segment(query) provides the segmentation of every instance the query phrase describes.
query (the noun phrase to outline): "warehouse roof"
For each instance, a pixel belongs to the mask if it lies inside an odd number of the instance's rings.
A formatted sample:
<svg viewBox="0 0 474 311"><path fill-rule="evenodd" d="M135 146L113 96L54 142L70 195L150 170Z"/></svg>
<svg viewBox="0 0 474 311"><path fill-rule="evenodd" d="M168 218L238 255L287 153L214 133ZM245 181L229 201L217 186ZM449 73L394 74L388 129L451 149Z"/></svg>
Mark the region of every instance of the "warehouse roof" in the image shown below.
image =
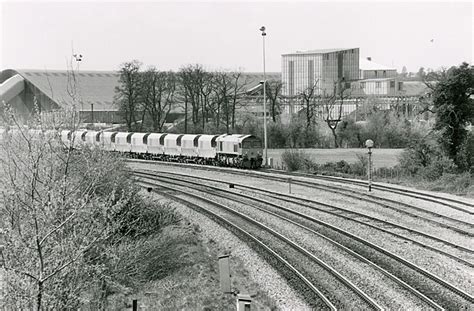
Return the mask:
<svg viewBox="0 0 474 311"><path fill-rule="evenodd" d="M73 104L73 100L70 94L71 86L75 84L75 89L83 107L77 107L81 110L90 110L92 103L95 111L112 111L117 109L113 104L113 99L115 92L115 88L118 84L118 75L116 72L96 71L83 71L75 72L74 76L77 83L74 83L72 75L67 71L47 70L26 70L8 70L9 74L16 73L20 75L28 82L63 108L69 107ZM8 75L2 72L3 79L8 78Z"/></svg>
<svg viewBox="0 0 474 311"><path fill-rule="evenodd" d="M291 55L295 55L314 54L324 54L337 52L342 51L350 50L355 49L359 49L357 48L333 48L331 49L319 49L302 51L298 51L291 53L282 54L282 56Z"/></svg>
<svg viewBox="0 0 474 311"><path fill-rule="evenodd" d="M387 66L376 63L372 61L370 61L364 58L361 58L359 61L359 66L360 70L396 70L396 68L387 67Z"/></svg>
<svg viewBox="0 0 474 311"><path fill-rule="evenodd" d="M82 107L78 107L79 110L90 111L92 103L94 111L115 111L119 108L113 102L115 94L115 89L119 84L119 76L118 72L112 71L85 71L81 70L74 73L76 81L77 98L81 98ZM64 108L72 106L74 101L68 91L74 83L71 72L56 70L33 70L26 69L22 70L5 70L0 73L0 83L13 76L18 74L60 106ZM240 81L244 86L245 90L249 90L259 84L263 79L263 73L252 72L248 73L243 72ZM280 73L267 73L267 80L273 79L278 80L282 79Z"/></svg>

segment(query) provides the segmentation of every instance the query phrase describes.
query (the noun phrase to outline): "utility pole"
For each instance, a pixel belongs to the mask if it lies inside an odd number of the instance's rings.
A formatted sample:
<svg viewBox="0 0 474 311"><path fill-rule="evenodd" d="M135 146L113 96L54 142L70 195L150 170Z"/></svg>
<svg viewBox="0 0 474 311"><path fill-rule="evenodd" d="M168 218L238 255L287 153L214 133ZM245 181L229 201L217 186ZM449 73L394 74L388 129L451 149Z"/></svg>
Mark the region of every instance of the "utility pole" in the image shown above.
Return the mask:
<svg viewBox="0 0 474 311"><path fill-rule="evenodd" d="M264 166L266 167L268 163L267 141L267 119L266 98L266 78L265 57L265 38L266 34L265 30L267 29L263 25L260 29L261 33L262 31L263 49L263 99L264 121L264 159L265 157Z"/></svg>

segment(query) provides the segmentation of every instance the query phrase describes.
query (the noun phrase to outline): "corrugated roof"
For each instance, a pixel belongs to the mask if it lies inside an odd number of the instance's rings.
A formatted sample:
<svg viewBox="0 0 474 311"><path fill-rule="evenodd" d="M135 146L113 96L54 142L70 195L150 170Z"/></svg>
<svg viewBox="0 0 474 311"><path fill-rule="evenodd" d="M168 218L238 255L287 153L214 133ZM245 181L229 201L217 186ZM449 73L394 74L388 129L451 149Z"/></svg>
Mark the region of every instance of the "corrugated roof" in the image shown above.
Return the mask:
<svg viewBox="0 0 474 311"><path fill-rule="evenodd" d="M423 95L429 92L430 91L429 89L423 82L419 81L402 81L403 83L403 87L404 95L407 96L416 96Z"/></svg>
<svg viewBox="0 0 474 311"><path fill-rule="evenodd" d="M320 49L301 51L297 51L292 53L288 53L282 54L282 56L291 55L313 54L324 54L331 53L348 50L357 49L359 48L332 48L330 49Z"/></svg>
<svg viewBox="0 0 474 311"><path fill-rule="evenodd" d="M91 104L94 104L94 111L114 111L119 110L117 106L112 103L115 95L115 89L119 84L119 76L118 72L112 71L82 71L74 72L78 82L77 85L78 98L82 99L82 106L77 108L86 111L91 111ZM71 97L68 93L68 77L70 77L68 71L50 70L37 70L26 69L22 70L4 70L19 74L25 79L61 106L65 108L73 105L73 101ZM239 82L245 85L246 90L253 88L263 80L263 73L257 72L244 72ZM281 80L281 73L277 72L268 72L266 75L267 80Z"/></svg>
<svg viewBox="0 0 474 311"><path fill-rule="evenodd" d="M259 84L260 84L260 82L264 80L263 77L263 73L253 72L246 72L241 74L243 75L241 82L241 83L245 84L246 88L246 92L247 91L253 88ZM267 71L266 76L267 81L270 80L275 80L280 81L281 79L281 73L277 72L268 72Z"/></svg>
<svg viewBox="0 0 474 311"><path fill-rule="evenodd" d="M360 70L396 70L396 68L393 68L389 67L370 61L365 58L361 58L359 61L359 66Z"/></svg>
<svg viewBox="0 0 474 311"><path fill-rule="evenodd" d="M91 104L94 104L94 111L114 111L118 109L112 104L115 93L115 88L118 84L119 73L111 71L79 71L75 73L77 84L77 93L83 106L78 109L87 111L91 110ZM41 91L61 106L65 107L69 107L73 104L73 100L68 91L68 76L68 71L56 71L26 70L16 70L17 72Z"/></svg>

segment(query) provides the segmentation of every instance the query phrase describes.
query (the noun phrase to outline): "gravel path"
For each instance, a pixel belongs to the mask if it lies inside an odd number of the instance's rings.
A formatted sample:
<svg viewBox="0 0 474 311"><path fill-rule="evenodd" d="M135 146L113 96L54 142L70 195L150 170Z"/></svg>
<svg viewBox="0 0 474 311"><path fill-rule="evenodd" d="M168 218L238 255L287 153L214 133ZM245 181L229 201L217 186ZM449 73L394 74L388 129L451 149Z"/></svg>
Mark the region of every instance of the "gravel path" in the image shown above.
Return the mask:
<svg viewBox="0 0 474 311"><path fill-rule="evenodd" d="M293 204L285 202L280 204L288 208L291 208L315 218L333 225L341 229L346 230L394 253L436 274L442 278L462 288L466 291L472 294L473 292L474 269L465 266L454 260L442 255L403 241L391 235L369 227L359 224L342 220L341 218L308 208L297 204Z"/></svg>
<svg viewBox="0 0 474 311"><path fill-rule="evenodd" d="M385 309L400 309L411 310L426 307L425 303L376 269L321 237L275 216L257 210L253 207L249 205L245 205L214 197L207 194L203 194L204 197L211 199L240 211L263 223L272 228L278 228L278 232L291 239L309 250L317 257L329 264L339 272L346 277L372 297Z"/></svg>
<svg viewBox="0 0 474 311"><path fill-rule="evenodd" d="M310 306L306 304L298 294L289 286L284 278L276 271L259 255L233 234L212 220L188 207L168 200L174 208L190 222L198 226L202 229L201 233L205 239L215 241L221 249L225 250L231 257L242 261L249 273L249 278L260 285L262 290L266 292L268 296L274 299L282 310L311 310Z"/></svg>
<svg viewBox="0 0 474 311"><path fill-rule="evenodd" d="M279 202L283 205L291 207L301 211L304 210L307 214L349 231L382 247L386 248L390 251L436 274L446 280L472 294L472 280L474 280L474 271L459 263L442 255L433 252L394 237L363 225L342 221L337 217L329 215L302 207L297 204L283 203ZM261 187L266 189L283 193L288 193L288 184L272 181L264 181L260 179L246 176L223 173L216 173L216 172L166 166L145 165L141 164L137 166L141 169L146 168L171 172L176 172L197 175L201 177L216 178L223 181L246 184L250 186ZM303 197L330 202L333 200L339 200L344 201L344 199L335 199L333 193L332 195L325 191L318 191L314 189L308 191L308 187L303 187L292 185L292 193ZM346 202L348 208L366 208L363 204L355 202ZM422 201L426 208L433 208L433 203L429 203ZM436 209L450 209L441 205L436 205ZM421 201L414 199L403 197L404 202L408 202L408 200ZM459 212L451 209L451 217ZM386 217L391 217L384 211L379 212ZM372 210L376 207L370 207ZM399 217L404 221L403 217Z"/></svg>
<svg viewBox="0 0 474 311"><path fill-rule="evenodd" d="M363 213L373 217L388 221L441 238L449 242L468 248L472 248L472 237L470 237L449 229L441 227L439 225L386 208L373 203L369 203L316 189L297 185L292 185L292 194L326 203L338 203L339 206ZM283 193L288 193L288 185L284 183L273 181L266 181L263 183L261 179L238 175L222 174L218 174L220 180L244 184ZM164 171L173 172L177 171L192 174L196 174L201 177L216 178L216 173L207 171L198 171L187 168L179 168L167 166L158 166ZM452 248L441 243L435 242L428 238L419 235L411 234L401 229L398 233L415 239L423 243L433 244L442 249L446 248L449 253ZM474 254L467 254L470 256L474 256ZM455 249L455 255L458 251Z"/></svg>

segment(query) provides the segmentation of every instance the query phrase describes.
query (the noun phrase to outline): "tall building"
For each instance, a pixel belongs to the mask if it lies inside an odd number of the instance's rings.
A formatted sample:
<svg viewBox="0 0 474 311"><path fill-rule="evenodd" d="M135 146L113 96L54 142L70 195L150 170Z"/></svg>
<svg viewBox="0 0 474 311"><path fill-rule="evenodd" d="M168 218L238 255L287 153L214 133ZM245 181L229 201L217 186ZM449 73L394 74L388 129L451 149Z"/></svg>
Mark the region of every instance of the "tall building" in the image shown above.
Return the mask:
<svg viewBox="0 0 474 311"><path fill-rule="evenodd" d="M349 88L351 81L359 80L359 48L354 48L350 49L332 49L301 51L282 55L282 78L283 88L282 95L289 97L296 96L310 87L316 86L316 90L318 94L330 94L334 91L334 87L344 83L342 87Z"/></svg>

